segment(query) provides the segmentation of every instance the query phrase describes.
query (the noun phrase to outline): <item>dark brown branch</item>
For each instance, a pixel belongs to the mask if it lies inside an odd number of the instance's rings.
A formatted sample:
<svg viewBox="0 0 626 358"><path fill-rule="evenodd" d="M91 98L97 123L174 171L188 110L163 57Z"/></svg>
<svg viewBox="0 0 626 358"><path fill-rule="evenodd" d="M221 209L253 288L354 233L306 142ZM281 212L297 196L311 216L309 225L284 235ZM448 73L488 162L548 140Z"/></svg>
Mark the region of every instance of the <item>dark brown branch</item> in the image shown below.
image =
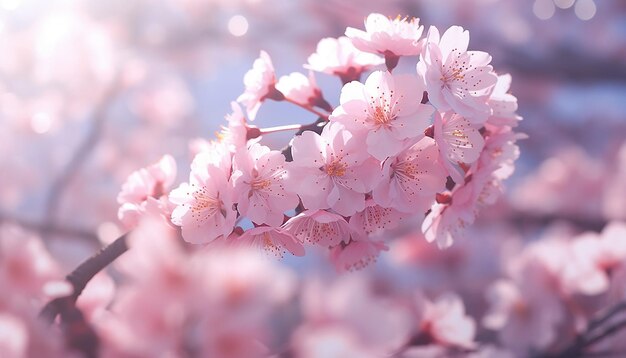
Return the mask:
<svg viewBox="0 0 626 358"><path fill-rule="evenodd" d="M61 314L69 301L73 305L89 281L99 272L128 250L127 241L127 234L124 234L113 242L79 265L76 269L66 276L66 280L71 284L73 291L71 295L57 298L47 304L40 313L40 317L44 318L48 323L52 323L56 319L57 315Z"/></svg>
<svg viewBox="0 0 626 358"><path fill-rule="evenodd" d="M85 319L82 313L76 306L76 301L90 280L99 272L128 250L127 241L127 234L125 234L79 265L76 269L66 276L66 280L72 285L72 294L54 299L44 306L39 315L44 320L51 325L60 315L60 320L61 326L65 334L66 344L68 347L81 352L85 357L96 357L98 350L99 340L94 330Z"/></svg>

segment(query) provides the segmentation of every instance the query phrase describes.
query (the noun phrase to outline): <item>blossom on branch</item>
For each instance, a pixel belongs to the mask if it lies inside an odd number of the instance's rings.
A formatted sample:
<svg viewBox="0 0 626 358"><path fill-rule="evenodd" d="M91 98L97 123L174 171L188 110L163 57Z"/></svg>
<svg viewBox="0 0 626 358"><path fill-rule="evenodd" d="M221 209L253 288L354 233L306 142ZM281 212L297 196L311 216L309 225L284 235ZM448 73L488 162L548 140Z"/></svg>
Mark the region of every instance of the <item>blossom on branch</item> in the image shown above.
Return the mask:
<svg viewBox="0 0 626 358"><path fill-rule="evenodd" d="M422 95L424 88L415 75L393 75L385 71L376 71L369 76L364 84L355 81L347 84L342 88L340 101L341 105L334 110L329 120L341 123L356 136L361 136L365 138L368 153L380 161L397 154L405 147L405 141L423 136L424 129L430 124L430 118L434 110L430 105L421 104Z"/></svg>
<svg viewBox="0 0 626 358"><path fill-rule="evenodd" d="M431 25L417 67L417 72L424 78L430 101L439 111L443 112L452 110L466 118L471 122L479 124L484 122L492 112L487 101L489 96L488 90L497 83L497 76L492 72L491 57L488 53L479 51L468 51L469 39L469 32L458 26L450 27L441 37L436 27Z"/></svg>
<svg viewBox="0 0 626 358"><path fill-rule="evenodd" d="M356 49L349 38L343 36L338 38L325 38L319 41L317 45L316 52L309 56L308 63L303 66L311 70L338 76L342 79L343 83L347 83L354 80L358 81L362 73L370 69L383 64L384 60L379 56Z"/></svg>

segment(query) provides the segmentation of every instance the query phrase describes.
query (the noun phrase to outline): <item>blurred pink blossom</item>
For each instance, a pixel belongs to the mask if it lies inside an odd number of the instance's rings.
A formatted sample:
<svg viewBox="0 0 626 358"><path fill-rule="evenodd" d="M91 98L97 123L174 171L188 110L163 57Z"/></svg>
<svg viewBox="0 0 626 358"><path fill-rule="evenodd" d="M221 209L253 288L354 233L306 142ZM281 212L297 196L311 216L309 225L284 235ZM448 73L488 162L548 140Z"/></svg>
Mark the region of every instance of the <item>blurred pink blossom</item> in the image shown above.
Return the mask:
<svg viewBox="0 0 626 358"><path fill-rule="evenodd" d="M309 56L308 63L303 66L314 71L326 73L332 75L338 75L342 80L344 84L354 80L359 80L362 73L370 69L383 64L384 60L380 57L366 52L362 52L356 49L349 38L343 36L338 38L325 38L319 41L317 45L316 52Z"/></svg>

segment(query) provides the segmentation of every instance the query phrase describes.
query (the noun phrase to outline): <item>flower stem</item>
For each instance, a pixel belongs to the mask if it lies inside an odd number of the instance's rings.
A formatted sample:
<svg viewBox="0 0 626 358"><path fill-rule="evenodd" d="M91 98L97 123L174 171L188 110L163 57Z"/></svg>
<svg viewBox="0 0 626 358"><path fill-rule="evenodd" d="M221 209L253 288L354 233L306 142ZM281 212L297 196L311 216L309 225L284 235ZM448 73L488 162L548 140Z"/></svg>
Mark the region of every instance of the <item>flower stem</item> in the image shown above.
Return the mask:
<svg viewBox="0 0 626 358"><path fill-rule="evenodd" d="M311 106L309 106L305 105L287 97L285 97L284 100L317 115L318 117L323 118L328 121L329 114L325 114L315 109Z"/></svg>
<svg viewBox="0 0 626 358"><path fill-rule="evenodd" d="M293 124L289 125L277 126L274 127L260 128L260 134L263 135L278 132L296 130L296 131L301 129L303 125L297 124Z"/></svg>

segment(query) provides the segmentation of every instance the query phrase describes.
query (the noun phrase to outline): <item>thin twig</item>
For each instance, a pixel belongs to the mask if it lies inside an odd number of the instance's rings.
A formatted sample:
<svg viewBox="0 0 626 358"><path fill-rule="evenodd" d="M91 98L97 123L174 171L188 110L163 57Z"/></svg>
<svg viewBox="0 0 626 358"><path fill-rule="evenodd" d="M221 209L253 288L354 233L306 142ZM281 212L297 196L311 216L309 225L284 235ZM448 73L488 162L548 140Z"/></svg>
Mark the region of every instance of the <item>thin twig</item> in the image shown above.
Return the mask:
<svg viewBox="0 0 626 358"><path fill-rule="evenodd" d="M585 351L595 344L613 335L626 327L626 319L621 320L616 323L610 325L599 333L595 334L604 323L624 309L626 305L626 300L617 304L611 308L597 315L597 317L591 320L584 332L578 335L571 344L559 352L552 354L548 353L535 356L546 358L559 358L580 357L588 354ZM593 352L588 353L593 355Z"/></svg>
<svg viewBox="0 0 626 358"><path fill-rule="evenodd" d="M98 243L98 236L93 232L89 230L80 228L62 226L62 225L51 223L42 223L8 215L0 212L0 222L12 223L29 230L35 231L41 234L49 234L60 235L68 237L73 237L80 238L90 241L88 242Z"/></svg>
<svg viewBox="0 0 626 358"><path fill-rule="evenodd" d="M589 322L587 330L591 331L592 330L601 325L608 320L621 311L626 310L626 301L623 301L612 307L608 309L603 313L602 313L597 317L593 319Z"/></svg>
<svg viewBox="0 0 626 358"><path fill-rule="evenodd" d="M610 326L599 334L595 336L590 338L586 341L585 348L587 348L602 340L607 338L615 334L624 328L626 328L626 319L618 322Z"/></svg>

